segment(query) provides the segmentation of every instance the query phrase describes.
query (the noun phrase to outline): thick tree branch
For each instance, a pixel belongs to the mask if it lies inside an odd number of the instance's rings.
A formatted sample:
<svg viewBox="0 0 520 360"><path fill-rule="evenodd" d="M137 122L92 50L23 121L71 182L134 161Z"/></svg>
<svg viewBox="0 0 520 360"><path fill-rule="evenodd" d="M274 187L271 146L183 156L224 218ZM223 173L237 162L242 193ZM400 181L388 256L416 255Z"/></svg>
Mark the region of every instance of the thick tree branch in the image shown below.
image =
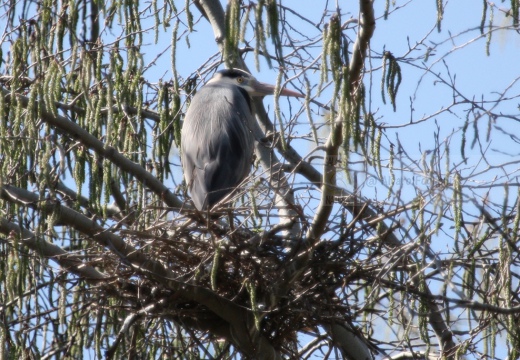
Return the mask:
<svg viewBox="0 0 520 360"><path fill-rule="evenodd" d="M73 273L90 282L94 282L107 280L107 276L99 271L76 258L60 247L36 236L35 234L0 216L0 232L8 236L16 237L20 243L44 257L52 259L67 271ZM4 189L0 188L0 197L7 200L11 200L11 196L7 194Z"/></svg>
<svg viewBox="0 0 520 360"><path fill-rule="evenodd" d="M291 283L302 274L311 258L312 254L311 250L318 242L324 231L332 210L334 203L334 199L337 193L336 178L339 148L342 142L342 128L344 119L339 118L335 120L325 146L325 160L322 178L320 182L322 193L319 205L311 225L306 235L307 243L304 251L300 252L287 269L281 283L279 284L279 288L283 294L289 288ZM367 48L375 28L375 21L373 9L373 2L370 0L360 0L361 14L361 20L359 24L359 28L358 37L354 45L353 54L349 69L349 79L351 82L350 89L352 89L351 99L356 99L355 95L358 90L363 68Z"/></svg>
<svg viewBox="0 0 520 360"><path fill-rule="evenodd" d="M360 338L346 325L345 325L335 323L327 327L330 333L335 346L339 348L343 356L347 359L373 360L373 357L365 341Z"/></svg>

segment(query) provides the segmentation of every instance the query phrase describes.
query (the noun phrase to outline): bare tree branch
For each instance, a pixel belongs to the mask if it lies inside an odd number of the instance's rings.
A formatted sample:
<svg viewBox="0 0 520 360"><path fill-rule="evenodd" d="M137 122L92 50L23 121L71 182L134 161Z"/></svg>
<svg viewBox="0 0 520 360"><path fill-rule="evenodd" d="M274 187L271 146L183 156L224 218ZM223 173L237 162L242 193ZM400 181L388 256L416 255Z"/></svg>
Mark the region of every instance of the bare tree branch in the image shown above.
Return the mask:
<svg viewBox="0 0 520 360"><path fill-rule="evenodd" d="M107 280L107 276L97 270L93 267L76 258L58 246L38 237L33 233L0 216L0 232L17 239L21 243L37 253L41 256L53 259L57 263L65 270L75 274L86 280L93 282ZM7 194L6 189L0 188L0 196L5 199L12 199L11 194Z"/></svg>

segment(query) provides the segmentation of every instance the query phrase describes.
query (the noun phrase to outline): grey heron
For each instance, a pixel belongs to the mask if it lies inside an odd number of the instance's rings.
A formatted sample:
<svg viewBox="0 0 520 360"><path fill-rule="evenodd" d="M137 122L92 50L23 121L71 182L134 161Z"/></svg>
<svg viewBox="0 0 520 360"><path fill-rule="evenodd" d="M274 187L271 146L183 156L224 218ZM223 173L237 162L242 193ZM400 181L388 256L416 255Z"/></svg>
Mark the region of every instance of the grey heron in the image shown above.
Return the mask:
<svg viewBox="0 0 520 360"><path fill-rule="evenodd" d="M200 211L204 209L210 209L240 184L249 173L251 168L254 149L253 125L255 120L251 97L261 97L274 93L275 86L257 81L251 74L239 69L228 69L216 72L212 79L197 92L193 98L185 116L181 136L181 158L185 180L196 208ZM282 88L280 95L299 97L305 97L302 94Z"/></svg>

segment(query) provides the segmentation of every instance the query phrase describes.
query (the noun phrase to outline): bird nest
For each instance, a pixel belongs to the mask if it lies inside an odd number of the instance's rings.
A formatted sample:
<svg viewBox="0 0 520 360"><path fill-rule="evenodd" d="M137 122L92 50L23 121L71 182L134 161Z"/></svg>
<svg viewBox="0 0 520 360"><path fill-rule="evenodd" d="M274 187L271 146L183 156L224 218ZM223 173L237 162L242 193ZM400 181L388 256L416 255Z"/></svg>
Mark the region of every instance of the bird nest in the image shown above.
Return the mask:
<svg viewBox="0 0 520 360"><path fill-rule="evenodd" d="M129 311L137 313L149 305L146 316L160 317L201 330L207 336L213 336L204 324L221 321L221 316L200 303L183 295L179 288L184 283L192 289L205 289L224 301L233 303L253 316L260 334L269 339L271 344L289 356L294 356L297 348L298 333L310 333L319 336L319 328L330 323L351 324L351 308L349 304L350 286L358 281L356 267L352 268L352 261L363 248L354 237L353 224L348 228L341 219L329 232L334 240L323 239L309 247L304 236L304 228L297 237L285 235L283 227L262 225L262 231L256 231L248 213L239 209L223 211L220 217L214 216L206 217L199 214L177 215L172 219L156 223L145 229L126 229L116 231L127 243L150 259L159 263L168 270L170 279L163 281L146 269L139 268L116 256L104 254L98 263L119 282L119 287L124 294L121 298ZM291 268L303 257L307 253L305 268L292 279L287 278ZM173 281L176 285L170 287L168 281Z"/></svg>

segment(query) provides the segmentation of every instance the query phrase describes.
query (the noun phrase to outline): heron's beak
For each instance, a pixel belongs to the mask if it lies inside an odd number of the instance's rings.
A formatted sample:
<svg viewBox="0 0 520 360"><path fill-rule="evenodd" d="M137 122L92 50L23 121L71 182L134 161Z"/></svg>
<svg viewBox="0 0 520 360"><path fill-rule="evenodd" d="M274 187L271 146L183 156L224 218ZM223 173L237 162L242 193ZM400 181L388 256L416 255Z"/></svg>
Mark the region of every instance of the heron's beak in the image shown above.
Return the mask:
<svg viewBox="0 0 520 360"><path fill-rule="evenodd" d="M256 96L261 96L270 95L274 94L275 90L275 86L257 81L256 80L252 86L252 87L254 91L251 95ZM301 97L305 97L306 96L302 94L288 89L281 89L280 91L280 95L283 96Z"/></svg>

